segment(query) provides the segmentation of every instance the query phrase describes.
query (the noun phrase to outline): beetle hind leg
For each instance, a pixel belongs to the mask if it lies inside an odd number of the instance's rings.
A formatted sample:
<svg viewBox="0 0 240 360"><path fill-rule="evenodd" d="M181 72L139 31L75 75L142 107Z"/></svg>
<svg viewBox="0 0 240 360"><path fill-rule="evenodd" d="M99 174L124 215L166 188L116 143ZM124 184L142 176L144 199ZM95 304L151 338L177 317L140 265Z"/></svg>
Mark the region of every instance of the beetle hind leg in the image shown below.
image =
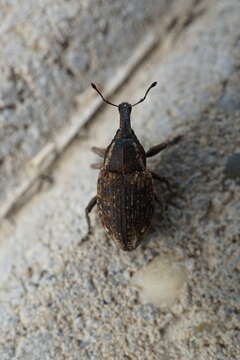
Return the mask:
<svg viewBox="0 0 240 360"><path fill-rule="evenodd" d="M91 234L91 222L90 217L89 215L95 205L96 205L97 201L97 196L94 196L90 201L85 209L85 214L88 226L88 235Z"/></svg>
<svg viewBox="0 0 240 360"><path fill-rule="evenodd" d="M155 191L154 194L154 200L158 203L159 207L160 205L161 213L164 213L166 207L164 205L164 201L158 197L157 193Z"/></svg>

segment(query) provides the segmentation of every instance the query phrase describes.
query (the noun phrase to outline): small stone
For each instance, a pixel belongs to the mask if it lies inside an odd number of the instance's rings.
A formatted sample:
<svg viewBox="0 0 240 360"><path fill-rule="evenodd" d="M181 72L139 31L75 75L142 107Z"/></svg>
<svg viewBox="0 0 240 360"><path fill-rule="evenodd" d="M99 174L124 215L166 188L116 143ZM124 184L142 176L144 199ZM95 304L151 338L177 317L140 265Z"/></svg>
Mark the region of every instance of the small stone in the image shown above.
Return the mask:
<svg viewBox="0 0 240 360"><path fill-rule="evenodd" d="M133 284L139 287L140 291L140 295L144 303L151 303L157 306L162 307L171 307L179 296L182 289L187 279L187 271L185 266L182 262L178 262L171 256L164 256L155 258L150 264L148 264L145 268L140 270L134 275L132 280Z"/></svg>

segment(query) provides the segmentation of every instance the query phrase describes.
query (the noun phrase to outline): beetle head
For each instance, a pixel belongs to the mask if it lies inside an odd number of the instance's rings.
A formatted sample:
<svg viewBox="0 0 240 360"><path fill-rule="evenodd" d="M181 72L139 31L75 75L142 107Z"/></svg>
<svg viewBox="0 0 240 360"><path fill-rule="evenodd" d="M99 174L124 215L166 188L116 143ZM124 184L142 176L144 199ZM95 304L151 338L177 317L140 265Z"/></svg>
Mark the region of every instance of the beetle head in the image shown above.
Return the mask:
<svg viewBox="0 0 240 360"><path fill-rule="evenodd" d="M122 113L126 113L130 115L132 109L132 105L126 102L124 102L120 104L119 103L118 107L120 115Z"/></svg>

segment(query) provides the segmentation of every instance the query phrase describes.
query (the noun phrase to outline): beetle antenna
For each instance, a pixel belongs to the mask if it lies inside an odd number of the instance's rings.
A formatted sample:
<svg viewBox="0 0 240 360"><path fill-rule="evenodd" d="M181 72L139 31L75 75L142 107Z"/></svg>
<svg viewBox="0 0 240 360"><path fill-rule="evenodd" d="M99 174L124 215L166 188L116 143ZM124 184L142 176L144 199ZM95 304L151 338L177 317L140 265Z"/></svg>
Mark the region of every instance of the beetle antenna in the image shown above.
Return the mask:
<svg viewBox="0 0 240 360"><path fill-rule="evenodd" d="M98 92L99 96L100 95L104 102L105 102L110 105L117 107L119 106L117 105L112 103L104 98L103 96L94 83L91 83L92 86L94 90Z"/></svg>
<svg viewBox="0 0 240 360"><path fill-rule="evenodd" d="M156 86L157 84L157 82L153 82L147 90L143 98L142 98L136 103L131 106L133 106L137 105L145 100L148 93L151 89L152 88Z"/></svg>

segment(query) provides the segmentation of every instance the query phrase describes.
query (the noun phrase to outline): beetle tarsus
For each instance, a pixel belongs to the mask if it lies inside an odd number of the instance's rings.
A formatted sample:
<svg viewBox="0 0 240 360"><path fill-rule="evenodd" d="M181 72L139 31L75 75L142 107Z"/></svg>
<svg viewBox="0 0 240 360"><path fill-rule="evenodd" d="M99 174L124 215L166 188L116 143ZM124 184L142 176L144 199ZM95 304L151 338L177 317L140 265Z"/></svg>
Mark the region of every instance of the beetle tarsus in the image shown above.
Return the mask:
<svg viewBox="0 0 240 360"><path fill-rule="evenodd" d="M172 207L179 209L177 210L182 210L182 207L172 199L169 199L168 202L169 205L174 206Z"/></svg>
<svg viewBox="0 0 240 360"><path fill-rule="evenodd" d="M90 201L86 208L85 209L85 214L88 226L88 235L90 235L92 231L91 228L91 222L90 217L89 215L95 205L96 205L97 201L97 196L94 196Z"/></svg>

